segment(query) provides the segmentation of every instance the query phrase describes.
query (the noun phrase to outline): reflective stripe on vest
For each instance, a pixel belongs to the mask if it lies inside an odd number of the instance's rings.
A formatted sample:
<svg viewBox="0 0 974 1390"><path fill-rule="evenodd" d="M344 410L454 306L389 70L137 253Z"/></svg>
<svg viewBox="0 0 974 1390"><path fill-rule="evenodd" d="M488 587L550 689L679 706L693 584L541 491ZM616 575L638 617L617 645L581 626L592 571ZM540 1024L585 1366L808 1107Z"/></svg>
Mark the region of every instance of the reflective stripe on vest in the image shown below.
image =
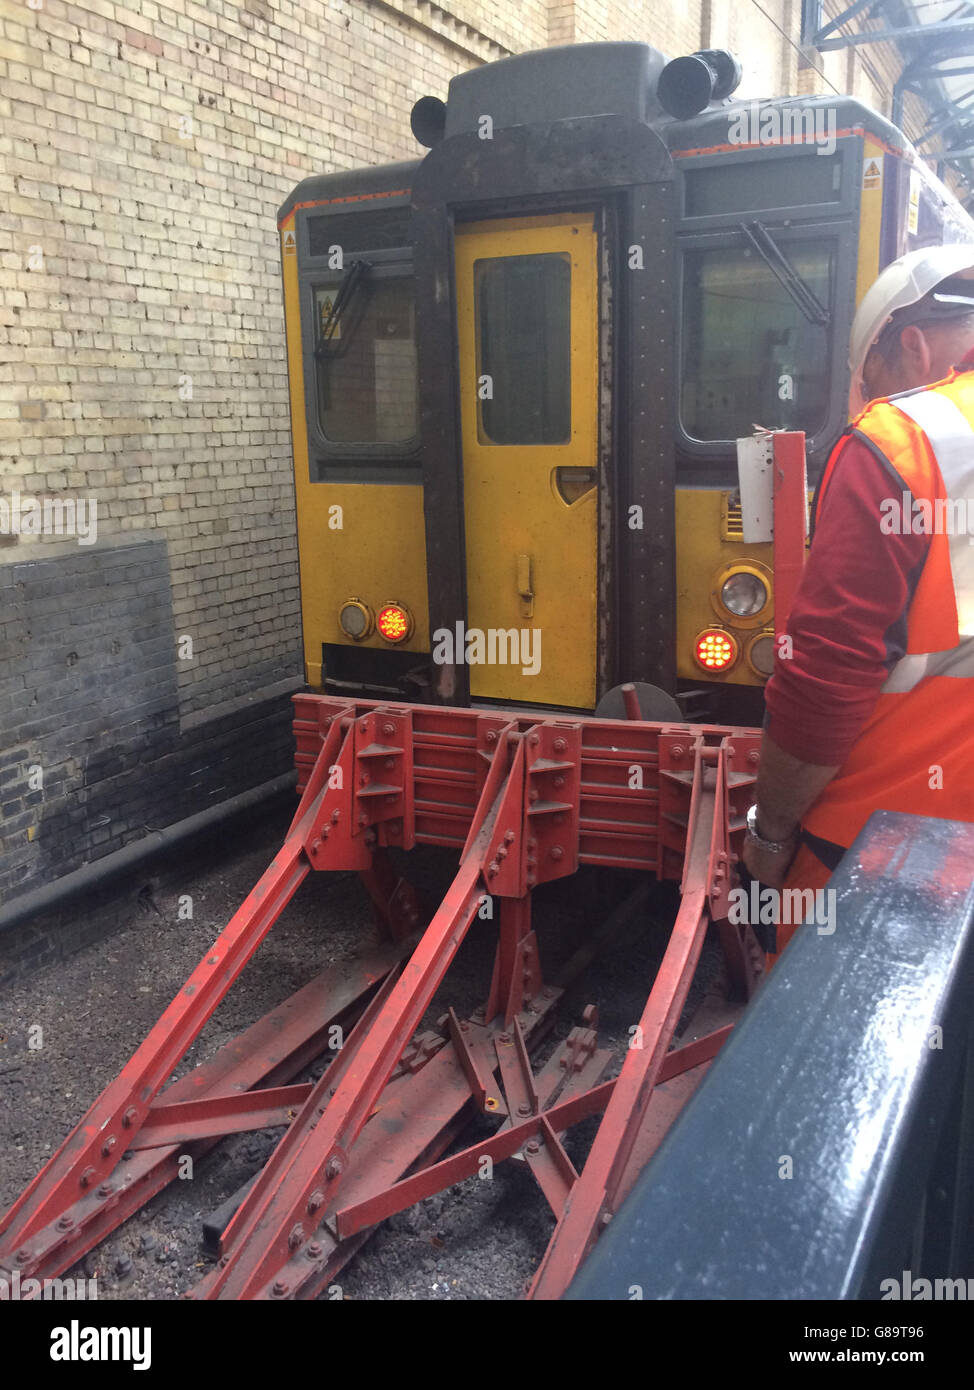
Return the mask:
<svg viewBox="0 0 974 1390"><path fill-rule="evenodd" d="M943 652L917 655L907 655L894 665L887 680L882 687L882 693L905 693L915 688L922 680L936 676L963 678L974 678L974 636L961 642L957 647Z"/></svg>
<svg viewBox="0 0 974 1390"><path fill-rule="evenodd" d="M946 521L963 518L962 528L949 537L949 551L958 614L959 634L974 635L974 536L968 529L969 500L974 501L974 429L953 400L938 390L926 390L914 395L892 401L894 407L911 418L924 433L939 468L947 498L960 504L958 514L943 508Z"/></svg>

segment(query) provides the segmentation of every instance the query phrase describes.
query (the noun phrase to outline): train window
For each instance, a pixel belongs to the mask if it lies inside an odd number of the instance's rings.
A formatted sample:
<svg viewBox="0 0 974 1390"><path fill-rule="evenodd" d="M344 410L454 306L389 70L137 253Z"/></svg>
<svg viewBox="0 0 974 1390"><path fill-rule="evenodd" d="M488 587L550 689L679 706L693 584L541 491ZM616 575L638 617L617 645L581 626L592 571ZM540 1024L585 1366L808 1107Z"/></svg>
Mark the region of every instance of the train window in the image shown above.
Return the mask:
<svg viewBox="0 0 974 1390"><path fill-rule="evenodd" d="M826 424L829 401L830 337L827 327L811 320L754 248L739 244L705 250L687 250L684 261L681 421L688 438L703 441L727 441L750 434L755 426L804 430L810 437ZM820 239L783 242L789 264L822 306L832 305L836 244Z"/></svg>
<svg viewBox="0 0 974 1390"><path fill-rule="evenodd" d="M568 253L546 253L477 260L475 264L476 329L478 352L477 376L489 378L480 401L479 433L482 442L501 444L558 444L571 440L570 301L571 263Z"/></svg>
<svg viewBox="0 0 974 1390"><path fill-rule="evenodd" d="M745 160L740 159L726 160L703 168L687 170L685 174L685 215L689 217L723 215L737 211L752 211L833 203L840 199L842 153L828 155L816 153L808 155Z"/></svg>
<svg viewBox="0 0 974 1390"><path fill-rule="evenodd" d="M410 277L375 278L366 276L351 290L336 320L334 308L339 285L317 286L314 291L314 309L318 419L323 436L336 443L400 443L414 438L418 428L417 365L414 325L414 287Z"/></svg>
<svg viewBox="0 0 974 1390"><path fill-rule="evenodd" d="M406 207L380 208L325 215L309 216L307 221L308 237L308 253L311 257L332 256L337 245L344 252L404 248L408 243L408 223L410 208Z"/></svg>

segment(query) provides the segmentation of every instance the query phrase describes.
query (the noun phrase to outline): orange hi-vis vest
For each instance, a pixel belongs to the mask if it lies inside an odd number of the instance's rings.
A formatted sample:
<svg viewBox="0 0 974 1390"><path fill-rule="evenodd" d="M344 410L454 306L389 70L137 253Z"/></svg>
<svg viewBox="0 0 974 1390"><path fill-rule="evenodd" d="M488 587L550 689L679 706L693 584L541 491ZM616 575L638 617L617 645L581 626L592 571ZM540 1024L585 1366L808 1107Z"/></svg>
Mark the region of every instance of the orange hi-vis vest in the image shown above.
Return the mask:
<svg viewBox="0 0 974 1390"><path fill-rule="evenodd" d="M877 544L899 527L931 536L928 553L908 607L906 653L891 667L874 709L845 763L802 821L812 835L848 848L873 811L879 809L974 822L974 371L953 371L943 382L873 402L853 423L853 430L883 459L890 472L890 497L877 518ZM818 517L846 438L832 452L819 490Z"/></svg>

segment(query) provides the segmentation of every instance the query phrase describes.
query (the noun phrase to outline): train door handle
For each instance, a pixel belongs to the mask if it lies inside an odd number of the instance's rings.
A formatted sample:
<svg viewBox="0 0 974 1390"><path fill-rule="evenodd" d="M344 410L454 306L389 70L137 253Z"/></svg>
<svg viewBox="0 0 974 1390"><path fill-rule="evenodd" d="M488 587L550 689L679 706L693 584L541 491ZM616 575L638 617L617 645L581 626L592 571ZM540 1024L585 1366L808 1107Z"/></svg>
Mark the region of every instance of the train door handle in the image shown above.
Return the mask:
<svg viewBox="0 0 974 1390"><path fill-rule="evenodd" d="M554 483L558 494L569 507L586 495L598 485L598 469L574 466L562 466L554 469Z"/></svg>
<svg viewBox="0 0 974 1390"><path fill-rule="evenodd" d="M523 618L532 618L534 613L533 564L531 554L517 554L517 585L520 601L520 611Z"/></svg>

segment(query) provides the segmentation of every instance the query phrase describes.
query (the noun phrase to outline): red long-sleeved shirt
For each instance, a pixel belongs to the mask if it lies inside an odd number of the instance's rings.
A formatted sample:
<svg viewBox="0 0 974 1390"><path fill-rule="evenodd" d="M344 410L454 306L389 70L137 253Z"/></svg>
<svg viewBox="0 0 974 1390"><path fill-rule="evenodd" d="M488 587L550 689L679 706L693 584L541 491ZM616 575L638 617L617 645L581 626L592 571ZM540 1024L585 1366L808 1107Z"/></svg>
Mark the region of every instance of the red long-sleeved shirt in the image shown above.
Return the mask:
<svg viewBox="0 0 974 1390"><path fill-rule="evenodd" d="M930 536L884 534L880 528L882 500L901 497L902 485L862 441L851 435L837 462L825 494L808 559L787 627L793 643L793 657L778 662L766 689L766 732L782 749L807 763L841 767L867 720L891 667L905 654L908 606L929 548ZM961 366L974 365L974 351L966 356Z"/></svg>

